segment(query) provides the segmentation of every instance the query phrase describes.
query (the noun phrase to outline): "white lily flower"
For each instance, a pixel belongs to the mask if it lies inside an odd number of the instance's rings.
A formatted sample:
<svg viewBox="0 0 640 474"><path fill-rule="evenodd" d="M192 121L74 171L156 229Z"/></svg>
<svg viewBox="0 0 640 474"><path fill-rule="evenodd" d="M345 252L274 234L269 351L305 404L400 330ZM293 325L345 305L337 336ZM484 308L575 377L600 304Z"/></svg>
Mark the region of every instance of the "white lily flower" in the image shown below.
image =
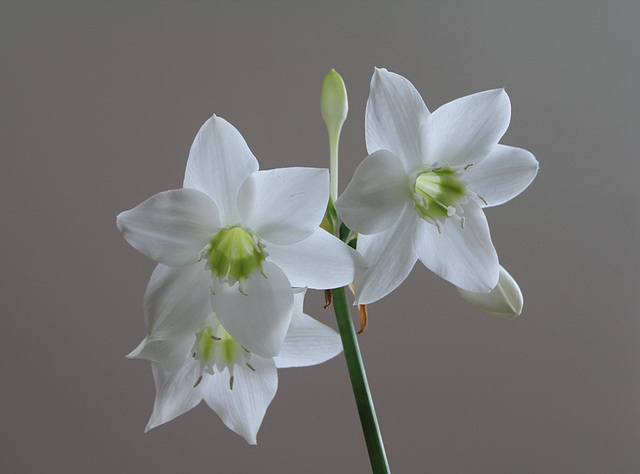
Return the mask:
<svg viewBox="0 0 640 474"><path fill-rule="evenodd" d="M457 290L466 301L474 307L496 317L506 319L513 318L522 314L523 304L523 295L515 279L500 265L500 270L498 284L488 293L478 293L472 292L458 288Z"/></svg>
<svg viewBox="0 0 640 474"><path fill-rule="evenodd" d="M406 78L383 69L376 69L372 78L370 95L367 103L365 130L368 155L358 167L352 180L336 204L341 217L350 228L359 233L357 248L369 266L366 270L358 273L355 280L356 299L359 304L372 303L387 295L403 282L418 259L433 272L462 289L474 292L489 292L498 284L499 266L483 208L501 204L520 194L536 176L539 165L533 155L526 150L498 144L510 122L510 101L504 89L485 91L455 100L430 113L416 89Z"/></svg>
<svg viewBox="0 0 640 474"><path fill-rule="evenodd" d="M194 140L187 163L183 188L159 193L117 217L117 224L124 237L133 247L157 262L174 267L193 266L203 259L210 274L210 309L218 315L222 324L238 343L263 357L271 357L278 354L291 320L293 304L293 287L324 289L346 285L353 280L355 263L360 256L340 240L319 228L329 198L329 175L327 169L293 168L258 171L258 163L240 133L224 119L214 116L205 122Z"/></svg>
<svg viewBox="0 0 640 474"><path fill-rule="evenodd" d="M279 355L273 358L266 358L250 352L230 336L218 320L221 313L212 313L209 301L209 283L203 264L175 268L158 265L153 273L145 294L145 314L147 326L147 338L127 357L151 360L156 390L154 409L147 426L146 431L171 420L193 408L203 400L218 414L227 427L244 437L249 444L256 444L256 436L268 406L276 393L277 385L277 368L309 366L321 363L340 353L342 349L340 337L337 332L303 313L304 288L293 291L293 315Z"/></svg>

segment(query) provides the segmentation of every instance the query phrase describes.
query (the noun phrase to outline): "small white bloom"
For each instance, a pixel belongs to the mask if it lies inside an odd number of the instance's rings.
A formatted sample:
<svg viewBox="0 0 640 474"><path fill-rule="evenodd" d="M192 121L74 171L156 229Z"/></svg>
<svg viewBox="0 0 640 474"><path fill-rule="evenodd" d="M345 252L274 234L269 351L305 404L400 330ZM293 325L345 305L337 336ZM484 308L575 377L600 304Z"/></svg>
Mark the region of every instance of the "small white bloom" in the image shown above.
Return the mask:
<svg viewBox="0 0 640 474"><path fill-rule="evenodd" d="M327 170L311 168L293 168L258 171L258 163L240 133L224 119L214 116L202 126L193 143L187 164L183 188L160 193L118 216L117 224L124 237L133 247L159 263L174 267L192 266L203 260L210 273L210 310L218 314L222 325L241 345L266 358L278 354L291 319L293 300L292 286L322 289L340 287L353 281L355 262L360 256L340 240L319 228L329 198L329 176Z"/></svg>
<svg viewBox="0 0 640 474"><path fill-rule="evenodd" d="M510 121L510 101L503 89L482 92L455 100L430 113L416 89L407 79L384 69L376 69L372 79L370 96L367 103L365 130L368 155L359 166L350 183L336 204L342 218L351 229L359 233L357 248L369 267L355 276L356 301L361 304L371 303L387 295L403 282L418 259L432 271L460 288L475 292L489 292L497 285L499 272L498 258L491 239L483 208L501 204L516 196L528 186L537 173L538 164L532 154L525 150L498 144Z"/></svg>
<svg viewBox="0 0 640 474"><path fill-rule="evenodd" d="M478 293L472 292L458 288L460 295L471 305L496 317L506 319L516 317L522 313L523 303L523 295L517 283L509 273L500 265L500 271L498 283L495 288L488 293Z"/></svg>
<svg viewBox="0 0 640 474"><path fill-rule="evenodd" d="M209 301L209 280L203 270L204 264L183 267L170 267L159 264L153 273L145 294L145 313L148 335L128 357L151 360L156 390L154 408L146 431L171 420L193 408L203 400L216 412L227 427L244 437L249 444L256 444L256 436L267 409L277 390L277 368L308 366L321 363L340 353L342 349L339 333L303 313L304 289L294 290L293 315L279 355L273 358L266 358L250 352L230 336L218 320L221 313L212 313Z"/></svg>

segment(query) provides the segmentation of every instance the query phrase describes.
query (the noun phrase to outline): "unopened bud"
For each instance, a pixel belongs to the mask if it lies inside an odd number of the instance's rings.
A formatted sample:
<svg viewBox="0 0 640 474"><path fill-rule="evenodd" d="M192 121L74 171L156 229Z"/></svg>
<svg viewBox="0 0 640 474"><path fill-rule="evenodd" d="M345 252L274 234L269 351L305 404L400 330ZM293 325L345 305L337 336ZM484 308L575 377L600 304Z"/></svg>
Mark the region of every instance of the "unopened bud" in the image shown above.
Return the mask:
<svg viewBox="0 0 640 474"><path fill-rule="evenodd" d="M458 288L459 293L468 303L477 308L499 318L512 318L521 314L523 306L523 298L522 293L518 285L511 275L500 265L499 281L495 288L488 293L478 293L472 292Z"/></svg>

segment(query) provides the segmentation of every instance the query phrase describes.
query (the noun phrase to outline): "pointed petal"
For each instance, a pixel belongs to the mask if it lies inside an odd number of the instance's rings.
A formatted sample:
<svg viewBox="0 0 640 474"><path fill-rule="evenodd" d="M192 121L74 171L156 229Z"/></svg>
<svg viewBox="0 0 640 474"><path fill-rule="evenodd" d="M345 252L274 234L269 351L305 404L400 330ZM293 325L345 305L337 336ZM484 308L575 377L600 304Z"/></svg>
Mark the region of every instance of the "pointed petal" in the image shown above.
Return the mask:
<svg viewBox="0 0 640 474"><path fill-rule="evenodd" d="M487 293L493 289L498 281L499 271L498 256L492 243L487 221L481 208L473 200L464 205L464 230L459 221L449 218L441 226L441 234L434 225L421 219L415 229L414 246L419 258L426 267L444 279L459 287L470 291Z"/></svg>
<svg viewBox="0 0 640 474"><path fill-rule="evenodd" d="M169 339L154 340L147 337L140 343L136 349L126 356L128 358L142 359L157 363L164 370L170 372L174 372L182 367L192 348L195 340L194 334L189 335L184 335Z"/></svg>
<svg viewBox="0 0 640 474"><path fill-rule="evenodd" d="M407 170L411 171L422 163L420 156L418 133L421 125L428 116L429 112L422 98L415 88L406 78L386 70L376 68L372 77L370 95L366 106L365 123L366 146L369 154L381 149L386 149L397 155Z"/></svg>
<svg viewBox="0 0 640 474"><path fill-rule="evenodd" d="M500 270L499 281L495 288L488 293L479 293L471 292L458 288L457 289L461 296L471 305L496 317L506 319L515 317L521 314L523 306L523 295L517 283L509 273L500 265Z"/></svg>
<svg viewBox="0 0 640 474"><path fill-rule="evenodd" d="M334 357L342 351L342 345L339 333L302 312L305 289L301 291L294 291L294 312L290 326L280 352L274 359L278 368L298 367L316 365L326 361Z"/></svg>
<svg viewBox="0 0 640 474"><path fill-rule="evenodd" d="M267 261L264 265L264 271L266 278L257 271L243 283L243 289L247 295L240 294L238 283L232 286L220 282L215 285L215 294L211 298L213 310L223 326L235 340L249 351L263 357L272 357L278 354L290 323L293 307L293 293L289 281L284 273L274 264Z"/></svg>
<svg viewBox="0 0 640 474"><path fill-rule="evenodd" d="M472 163L476 164L496 145L507 129L510 119L510 102L507 94L502 88L478 93L457 99L442 106L432 113L425 122L420 132L421 150L428 164L434 164L456 166L465 166Z"/></svg>
<svg viewBox="0 0 640 474"><path fill-rule="evenodd" d="M301 241L311 235L318 227L324 215L329 197L329 170L314 168L281 168L257 172L251 175L241 187L238 197L238 206L241 218L261 239L278 244L288 244Z"/></svg>
<svg viewBox="0 0 640 474"><path fill-rule="evenodd" d="M144 297L145 318L148 335L153 339L164 339L177 337L186 333L190 335L198 330L201 322L205 320L213 311L211 306L210 273L206 268L205 263L201 262L196 264L177 268L160 265L156 266L149 281Z"/></svg>
<svg viewBox="0 0 640 474"><path fill-rule="evenodd" d="M253 356L251 362L255 372L244 366L236 365L233 370L234 380L233 389L230 388L228 371L211 375L205 375L198 389L207 404L216 412L227 427L245 438L248 443L253 445L257 443L256 436L266 412L268 406L274 397L277 390L277 370L273 360Z"/></svg>
<svg viewBox="0 0 640 474"><path fill-rule="evenodd" d="M184 178L183 187L196 189L208 195L218 206L223 224L232 224L238 221L237 202L238 190L247 177L258 170L258 163L239 131L225 120L214 115L204 123L195 138L190 151Z"/></svg>
<svg viewBox="0 0 640 474"><path fill-rule="evenodd" d="M361 304L367 304L372 303L384 297L400 285L406 278L415 264L417 257L412 244L414 228L418 219L416 211L409 206L405 207L396 223L387 230L378 234L358 236L357 250L361 253L369 269L356 275L355 283L356 303Z"/></svg>
<svg viewBox="0 0 640 474"><path fill-rule="evenodd" d="M477 166L473 166L463 175L468 182L468 189L478 194L488 203L483 207L489 207L503 204L519 194L528 187L535 177L538 171L538 162L531 153L523 149L502 145L497 145L491 151Z"/></svg>
<svg viewBox="0 0 640 474"><path fill-rule="evenodd" d="M340 216L349 228L361 234L373 234L386 230L397 220L407 199L408 176L399 158L389 151L385 150L379 150L366 157L357 168L351 181L336 203Z"/></svg>
<svg viewBox="0 0 640 474"><path fill-rule="evenodd" d="M269 255L266 259L277 265L286 275L293 287L307 287L315 289L327 289L340 287L352 283L356 269L363 269L366 265L362 258L357 252L334 236L319 228L310 237L300 242L289 245L281 245L269 244L266 249Z"/></svg>
<svg viewBox="0 0 640 474"><path fill-rule="evenodd" d="M152 414L145 431L152 429L177 417L195 407L203 398L198 391L194 390L193 386L198 377L198 364L192 362L184 365L179 371L167 372L161 368L159 364L152 363L152 368L154 380L156 387L156 397Z"/></svg>
<svg viewBox="0 0 640 474"><path fill-rule="evenodd" d="M117 217L117 226L129 244L148 257L160 263L171 266L180 266L192 264L198 260L200 251L204 248L213 232L218 228L220 221L217 207L209 197L195 189L179 189L162 192L153 196L132 209L121 213Z"/></svg>

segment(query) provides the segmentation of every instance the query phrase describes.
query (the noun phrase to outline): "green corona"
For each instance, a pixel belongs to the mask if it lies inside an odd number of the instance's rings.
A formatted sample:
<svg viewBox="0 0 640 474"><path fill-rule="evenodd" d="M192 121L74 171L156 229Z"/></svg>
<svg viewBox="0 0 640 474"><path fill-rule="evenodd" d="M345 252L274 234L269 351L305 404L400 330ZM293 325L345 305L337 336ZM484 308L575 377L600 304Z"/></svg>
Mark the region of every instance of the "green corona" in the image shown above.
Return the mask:
<svg viewBox="0 0 640 474"><path fill-rule="evenodd" d="M434 223L441 221L456 214L458 206L466 195L467 191L465 183L459 179L457 170L447 167L443 167L423 172L416 177L413 193L416 209L422 218Z"/></svg>
<svg viewBox="0 0 640 474"><path fill-rule="evenodd" d="M233 284L237 281L241 282L249 278L256 269L262 270L262 265L267 255L263 245L253 233L239 226L223 228L212 238L205 252L207 257L209 268L214 275Z"/></svg>

